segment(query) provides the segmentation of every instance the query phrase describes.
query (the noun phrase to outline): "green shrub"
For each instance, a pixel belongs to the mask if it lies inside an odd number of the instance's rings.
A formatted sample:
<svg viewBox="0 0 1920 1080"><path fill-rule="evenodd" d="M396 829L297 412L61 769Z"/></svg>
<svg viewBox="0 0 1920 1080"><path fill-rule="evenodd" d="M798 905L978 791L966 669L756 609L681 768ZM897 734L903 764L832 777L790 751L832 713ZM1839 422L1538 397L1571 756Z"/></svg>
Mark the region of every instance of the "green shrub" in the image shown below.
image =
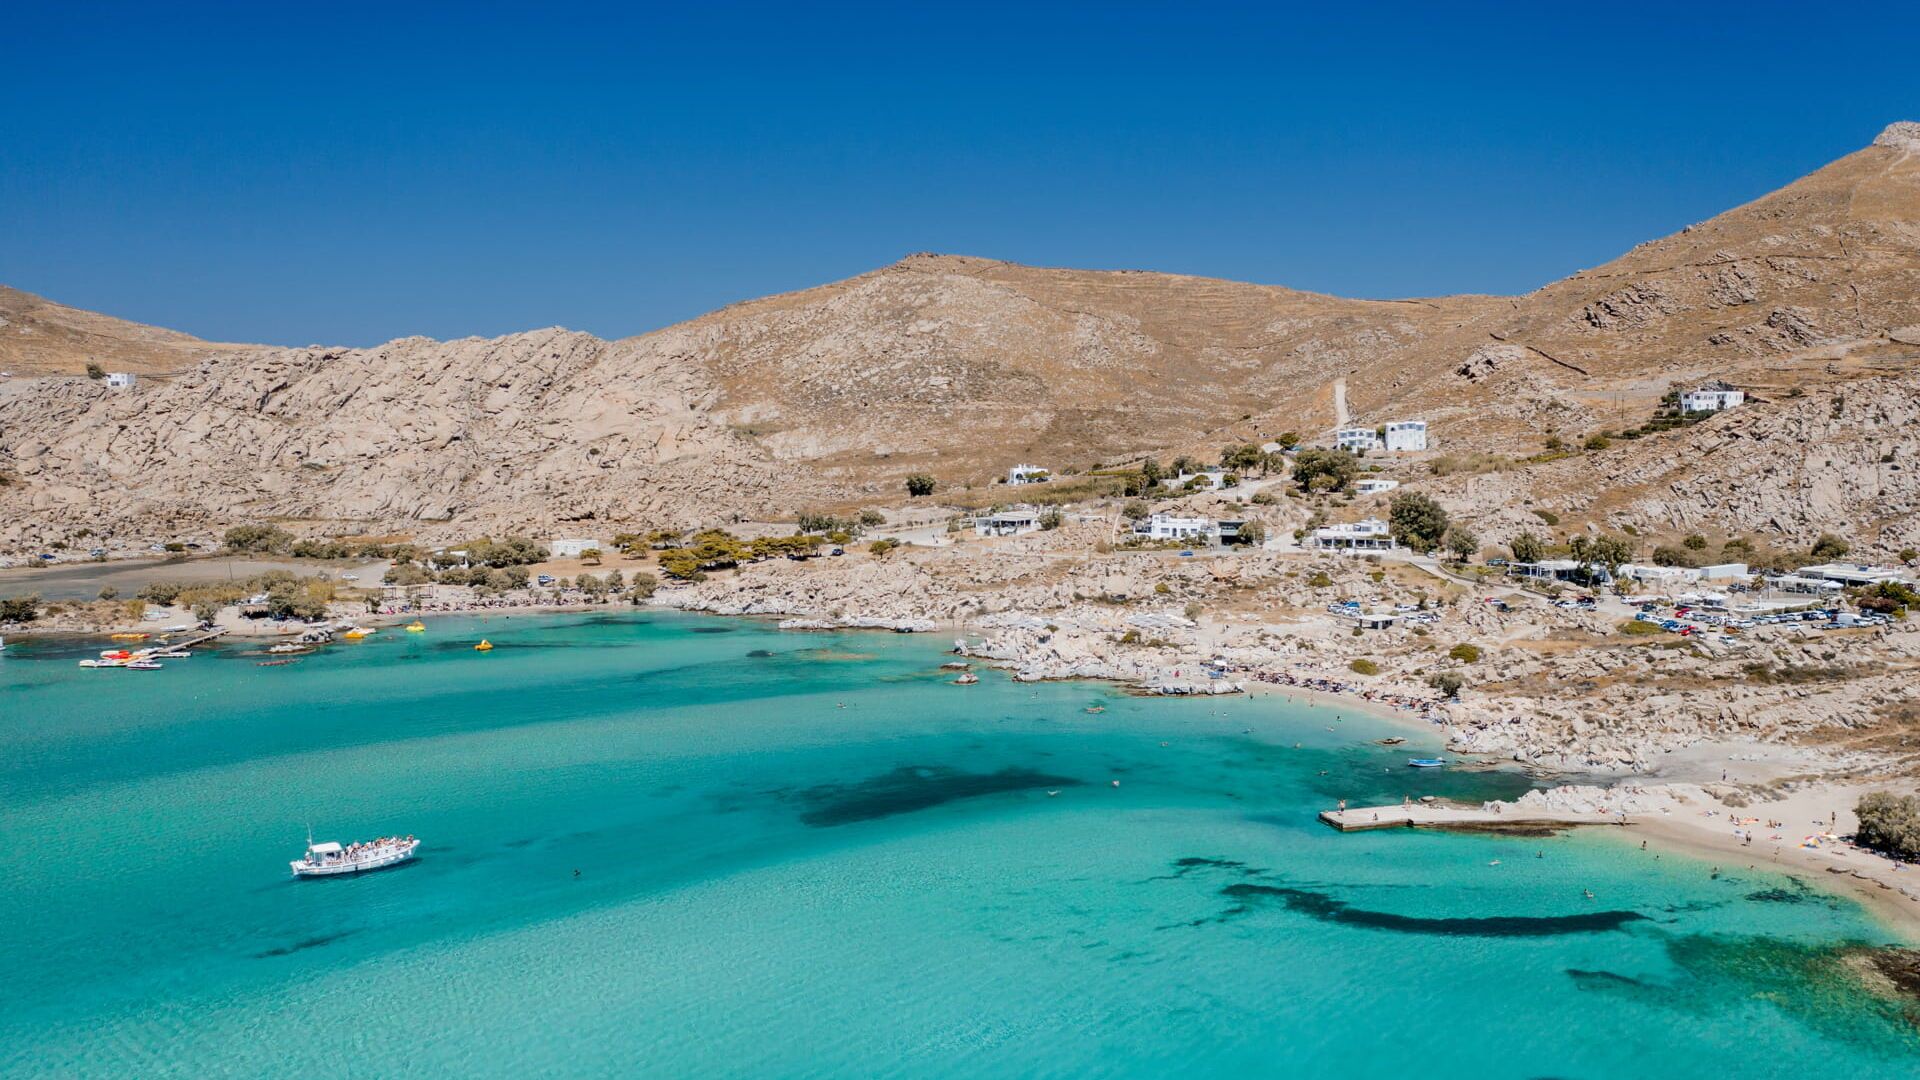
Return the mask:
<svg viewBox="0 0 1920 1080"><path fill-rule="evenodd" d="M1451 658L1466 663L1476 663L1481 657L1481 650L1475 645L1468 643L1459 643L1452 647L1447 654Z"/></svg>
<svg viewBox="0 0 1920 1080"><path fill-rule="evenodd" d="M1463 679L1459 674L1452 672L1443 672L1432 676L1428 680L1429 685L1440 692L1445 696L1451 698L1457 696L1464 683Z"/></svg>
<svg viewBox="0 0 1920 1080"><path fill-rule="evenodd" d="M1646 636L1662 634L1666 632L1656 623L1639 620L1629 620L1621 624L1618 628L1620 633L1631 636Z"/></svg>
<svg viewBox="0 0 1920 1080"><path fill-rule="evenodd" d="M24 623L31 622L38 618L40 611L40 598L37 594L0 599L0 623Z"/></svg>
<svg viewBox="0 0 1920 1080"><path fill-rule="evenodd" d="M1317 588L1323 588L1332 587L1334 583L1330 577L1323 571L1315 573L1307 582L1310 587Z"/></svg>
<svg viewBox="0 0 1920 1080"><path fill-rule="evenodd" d="M1871 792L1860 799L1856 807L1859 824L1856 841L1861 845L1904 860L1920 859L1920 796L1900 796L1885 792Z"/></svg>
<svg viewBox="0 0 1920 1080"><path fill-rule="evenodd" d="M1371 676L1379 674L1379 667L1377 663L1369 659L1361 658L1354 660L1348 665L1350 670L1361 675Z"/></svg>

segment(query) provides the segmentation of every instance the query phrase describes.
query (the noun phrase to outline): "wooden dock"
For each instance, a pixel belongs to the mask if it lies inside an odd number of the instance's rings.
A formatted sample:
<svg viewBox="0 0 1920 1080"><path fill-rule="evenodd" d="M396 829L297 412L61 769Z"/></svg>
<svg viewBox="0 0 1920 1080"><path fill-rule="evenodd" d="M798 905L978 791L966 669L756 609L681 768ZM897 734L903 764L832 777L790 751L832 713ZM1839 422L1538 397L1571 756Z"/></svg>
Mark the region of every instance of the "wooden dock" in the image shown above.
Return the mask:
<svg viewBox="0 0 1920 1080"><path fill-rule="evenodd" d="M225 628L217 628L210 631L203 632L185 641L154 647L172 650L187 649L210 642L223 636L230 631Z"/></svg>
<svg viewBox="0 0 1920 1080"><path fill-rule="evenodd" d="M1392 828L1430 828L1496 831L1554 830L1575 826L1629 824L1620 815L1589 812L1508 812L1438 804L1415 803L1321 811L1318 816L1322 822L1342 832Z"/></svg>

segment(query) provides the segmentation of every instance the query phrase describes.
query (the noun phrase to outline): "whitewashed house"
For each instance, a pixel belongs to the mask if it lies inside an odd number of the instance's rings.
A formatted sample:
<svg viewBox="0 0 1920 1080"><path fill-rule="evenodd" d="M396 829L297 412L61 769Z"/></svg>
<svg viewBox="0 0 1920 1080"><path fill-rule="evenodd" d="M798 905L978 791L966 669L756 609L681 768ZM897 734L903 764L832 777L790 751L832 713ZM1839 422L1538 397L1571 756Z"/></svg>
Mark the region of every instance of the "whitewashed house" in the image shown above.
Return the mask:
<svg viewBox="0 0 1920 1080"><path fill-rule="evenodd" d="M606 552L614 550L614 546L610 543L590 538L559 538L548 541L549 556L554 559L579 558L586 550L596 550Z"/></svg>
<svg viewBox="0 0 1920 1080"><path fill-rule="evenodd" d="M1380 494L1394 489L1401 485L1397 480L1378 478L1369 478L1356 481L1355 488L1357 493L1363 495Z"/></svg>
<svg viewBox="0 0 1920 1080"><path fill-rule="evenodd" d="M1841 582L1820 578L1797 575L1779 575L1764 577L1765 587L1772 591L1803 595L1820 596L1837 596L1844 588Z"/></svg>
<svg viewBox="0 0 1920 1080"><path fill-rule="evenodd" d="M1335 430L1334 436L1336 448L1350 451L1357 454L1380 449L1382 445L1374 429L1367 427L1350 427Z"/></svg>
<svg viewBox="0 0 1920 1080"><path fill-rule="evenodd" d="M1044 467L1028 464L1018 464L1009 469L1007 477L1007 484L1016 486L1031 483L1042 483L1050 480L1051 474L1050 470Z"/></svg>
<svg viewBox="0 0 1920 1080"><path fill-rule="evenodd" d="M1357 522L1332 525L1314 529L1309 538L1309 546L1323 550L1389 550L1393 545L1389 527L1385 521L1369 518Z"/></svg>
<svg viewBox="0 0 1920 1080"><path fill-rule="evenodd" d="M1799 568L1796 572L1798 576L1828 580L1855 587L1879 584L1883 582L1904 580L1907 576L1902 570L1858 564L1825 563Z"/></svg>
<svg viewBox="0 0 1920 1080"><path fill-rule="evenodd" d="M1182 516L1160 513L1156 513L1135 523L1132 530L1134 537L1155 540L1171 540L1214 539L1219 536L1219 528L1212 519L1196 516Z"/></svg>
<svg viewBox="0 0 1920 1080"><path fill-rule="evenodd" d="M1386 450L1390 452L1413 452L1426 450L1428 446L1427 422L1418 420L1392 422L1386 423L1384 442Z"/></svg>
<svg viewBox="0 0 1920 1080"><path fill-rule="evenodd" d="M1161 482L1166 486L1178 489L1187 487L1188 483L1194 483L1195 490L1221 490L1225 485L1226 470L1214 469L1191 473L1181 473L1176 477L1166 478Z"/></svg>
<svg viewBox="0 0 1920 1080"><path fill-rule="evenodd" d="M1748 563L1724 563L1707 565L1699 568L1699 578L1706 581L1718 581L1746 579L1749 575Z"/></svg>
<svg viewBox="0 0 1920 1080"><path fill-rule="evenodd" d="M1744 391L1723 387L1704 387L1682 394L1680 401L1682 409L1687 412L1718 412L1741 405L1745 397Z"/></svg>
<svg viewBox="0 0 1920 1080"><path fill-rule="evenodd" d="M137 381L137 377L134 373L124 372L110 372L105 377L105 385L110 388L122 389L133 387Z"/></svg>
<svg viewBox="0 0 1920 1080"><path fill-rule="evenodd" d="M1017 535L1038 530L1041 526L1039 512L1029 507L1015 507L975 517L975 534L985 537Z"/></svg>
<svg viewBox="0 0 1920 1080"><path fill-rule="evenodd" d="M1507 575L1545 580L1579 582L1591 575L1591 581L1604 582L1611 579L1605 567L1596 565L1585 565L1573 559L1550 559L1532 563L1512 561L1507 566Z"/></svg>
<svg viewBox="0 0 1920 1080"><path fill-rule="evenodd" d="M1628 563L1620 567L1620 576L1640 583L1660 587L1689 583L1701 580L1703 574L1697 568Z"/></svg>

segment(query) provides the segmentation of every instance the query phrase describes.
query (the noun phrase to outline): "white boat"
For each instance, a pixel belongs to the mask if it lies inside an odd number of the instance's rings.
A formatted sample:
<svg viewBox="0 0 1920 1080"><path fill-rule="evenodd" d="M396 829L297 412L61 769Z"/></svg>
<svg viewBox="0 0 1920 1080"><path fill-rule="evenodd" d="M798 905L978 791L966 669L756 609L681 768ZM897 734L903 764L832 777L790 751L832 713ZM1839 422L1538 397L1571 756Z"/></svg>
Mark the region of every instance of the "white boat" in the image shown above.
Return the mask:
<svg viewBox="0 0 1920 1080"><path fill-rule="evenodd" d="M138 670L158 670L162 668L162 665L154 661L141 659L143 660L130 660L121 665L127 669Z"/></svg>
<svg viewBox="0 0 1920 1080"><path fill-rule="evenodd" d="M274 644L268 647L266 651L273 654L300 653L309 651L310 647L304 644L283 642Z"/></svg>
<svg viewBox="0 0 1920 1080"><path fill-rule="evenodd" d="M310 836L304 859L289 862L295 877L312 877L350 875L394 866L413 857L419 843L415 837L385 837L369 842L363 842L344 846L336 842L313 843Z"/></svg>

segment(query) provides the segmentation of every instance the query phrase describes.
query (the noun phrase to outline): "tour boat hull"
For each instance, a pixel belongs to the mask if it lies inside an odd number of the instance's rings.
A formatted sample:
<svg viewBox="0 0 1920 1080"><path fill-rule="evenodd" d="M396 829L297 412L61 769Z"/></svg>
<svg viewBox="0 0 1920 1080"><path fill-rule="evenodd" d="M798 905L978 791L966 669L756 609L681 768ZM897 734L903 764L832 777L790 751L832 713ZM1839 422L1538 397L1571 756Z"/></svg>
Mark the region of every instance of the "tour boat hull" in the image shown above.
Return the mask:
<svg viewBox="0 0 1920 1080"><path fill-rule="evenodd" d="M305 859L290 861L290 869L295 877L308 878L355 875L392 867L408 861L414 857L419 843L415 840L356 858L345 858L329 861L312 862Z"/></svg>

